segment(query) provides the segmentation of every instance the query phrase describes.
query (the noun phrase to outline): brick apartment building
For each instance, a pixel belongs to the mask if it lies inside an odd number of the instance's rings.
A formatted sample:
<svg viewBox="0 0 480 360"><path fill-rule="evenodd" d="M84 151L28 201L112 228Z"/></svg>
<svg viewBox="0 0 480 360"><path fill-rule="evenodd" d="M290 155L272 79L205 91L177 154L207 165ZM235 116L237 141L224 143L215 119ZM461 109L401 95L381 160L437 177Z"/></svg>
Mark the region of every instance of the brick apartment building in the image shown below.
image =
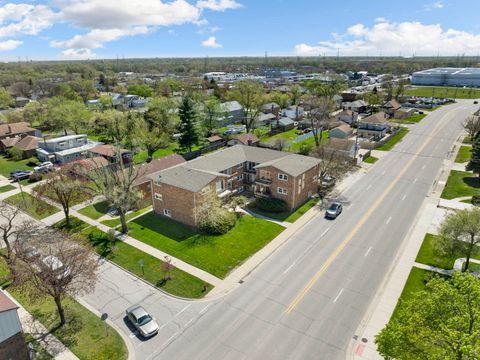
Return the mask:
<svg viewBox="0 0 480 360"><path fill-rule="evenodd" d="M18 307L4 292L0 290L0 359L5 360L25 360L29 359L28 350L25 341L21 324L17 312Z"/></svg>
<svg viewBox="0 0 480 360"><path fill-rule="evenodd" d="M316 158L256 147L239 145L231 147L152 174L148 176L151 181L153 208L156 213L192 226L196 226L195 212L194 210L206 193L213 191L221 198L227 198L236 194L245 193L260 197L271 197L281 199L287 203L290 210L296 209L316 193L318 188L318 177L320 160Z"/></svg>

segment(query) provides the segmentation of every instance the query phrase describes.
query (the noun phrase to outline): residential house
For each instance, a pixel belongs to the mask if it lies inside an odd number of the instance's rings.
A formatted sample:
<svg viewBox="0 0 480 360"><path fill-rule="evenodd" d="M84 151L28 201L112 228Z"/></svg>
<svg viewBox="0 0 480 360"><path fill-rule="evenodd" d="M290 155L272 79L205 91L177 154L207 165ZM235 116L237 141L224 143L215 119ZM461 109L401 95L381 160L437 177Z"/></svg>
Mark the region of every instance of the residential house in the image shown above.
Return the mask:
<svg viewBox="0 0 480 360"><path fill-rule="evenodd" d="M214 136L211 136L206 139L208 143L208 146L218 146L224 143L225 142L223 138L217 135L212 135Z"/></svg>
<svg viewBox="0 0 480 360"><path fill-rule="evenodd" d="M30 359L22 328L17 311L19 307L0 289L0 358L7 360L28 360Z"/></svg>
<svg viewBox="0 0 480 360"><path fill-rule="evenodd" d="M336 138L330 138L328 142L325 146L325 151L328 153L332 153L338 156L354 159L359 148L355 140L350 139Z"/></svg>
<svg viewBox="0 0 480 360"><path fill-rule="evenodd" d="M69 173L76 178L87 180L85 175L90 172L99 168L101 168L109 165L109 162L103 157L100 156L96 157L91 157L83 159L73 161L65 165L70 166Z"/></svg>
<svg viewBox="0 0 480 360"><path fill-rule="evenodd" d="M367 111L368 104L366 101L362 100L356 100L352 102L347 102L343 104L343 109L345 110L349 110L353 111L357 113L363 113Z"/></svg>
<svg viewBox="0 0 480 360"><path fill-rule="evenodd" d="M290 210L296 209L317 192L320 160L316 158L256 147L250 146L236 145L195 159L190 161L147 176L152 181L153 205L154 211L158 214L169 217L191 226L197 226L195 209L205 195L212 192L223 199L246 191L257 197L271 197L281 199L287 203Z"/></svg>
<svg viewBox="0 0 480 360"><path fill-rule="evenodd" d="M257 127L262 126L268 126L272 123L277 119L277 115L276 115L272 113L260 113L257 119L256 124Z"/></svg>
<svg viewBox="0 0 480 360"><path fill-rule="evenodd" d="M329 130L329 137L332 138L337 138L344 139L348 138L353 134L353 130L350 126L346 124L343 124Z"/></svg>
<svg viewBox="0 0 480 360"><path fill-rule="evenodd" d="M236 138L229 141L228 144L230 146L239 145L254 146L258 146L260 142L259 138L253 134L251 133L245 133L240 135Z"/></svg>
<svg viewBox="0 0 480 360"><path fill-rule="evenodd" d="M46 161L50 161L54 163L61 164L68 163L75 160L79 160L88 157L88 150L100 144L100 143L92 141L87 139L87 135L83 134L78 135L69 135L51 139L40 141L36 150L36 154L39 160L43 162Z"/></svg>
<svg viewBox="0 0 480 360"><path fill-rule="evenodd" d="M161 158L155 159L148 163L139 165L135 167L138 172L138 176L133 183L137 190L141 191L145 200L152 200L151 185L151 180L149 179L149 175L187 162L181 155L176 154L172 154Z"/></svg>
<svg viewBox="0 0 480 360"><path fill-rule="evenodd" d="M19 123L0 124L0 140L4 139L9 138L19 137L23 135L40 136L40 132L35 129L30 127L29 123L25 122L17 122Z"/></svg>
<svg viewBox="0 0 480 360"><path fill-rule="evenodd" d="M415 109L413 108L403 108L403 107L395 111L394 116L394 118L399 119L405 119L415 114Z"/></svg>
<svg viewBox="0 0 480 360"><path fill-rule="evenodd" d="M388 117L386 113L382 112L378 112L359 121L358 126L358 136L362 138L373 139L371 140L377 141L381 140L387 133L388 129Z"/></svg>
<svg viewBox="0 0 480 360"><path fill-rule="evenodd" d="M291 118L287 117L282 117L277 120L271 123L273 129L277 129L283 132L293 129L295 127L295 123Z"/></svg>
<svg viewBox="0 0 480 360"><path fill-rule="evenodd" d="M384 112L390 116L392 117L394 116L396 111L398 111L401 107L401 105L397 100L393 99L391 100L386 102L383 106L383 112Z"/></svg>
<svg viewBox="0 0 480 360"><path fill-rule="evenodd" d="M110 164L117 163L118 151L116 147L112 145L101 144L88 149L88 157L96 157L100 156L106 159ZM122 159L122 163L127 165L131 163L132 159L132 152L128 150L124 149L120 149L119 151Z"/></svg>
<svg viewBox="0 0 480 360"><path fill-rule="evenodd" d="M290 106L285 109L283 109L282 114L283 117L288 117L296 121L300 121L303 117L305 112L303 107L298 106L296 105L292 105L294 106Z"/></svg>
<svg viewBox="0 0 480 360"><path fill-rule="evenodd" d="M355 124L357 121L358 117L358 113L355 112L351 110L343 110L335 115L335 117L337 121L341 121L348 124Z"/></svg>
<svg viewBox="0 0 480 360"><path fill-rule="evenodd" d="M245 114L243 107L236 101L230 101L221 104L220 109L221 113L226 115L218 120L218 127L227 126L225 125L230 125L241 122L244 118Z"/></svg>
<svg viewBox="0 0 480 360"><path fill-rule="evenodd" d="M341 108L343 100L343 97L337 94L335 94L332 98L332 100L334 103L336 107L337 108Z"/></svg>
<svg viewBox="0 0 480 360"><path fill-rule="evenodd" d="M30 101L31 100L25 97L19 96L15 98L14 102L14 106L17 108L21 108L26 106Z"/></svg>
<svg viewBox="0 0 480 360"><path fill-rule="evenodd" d="M264 104L261 108L261 111L265 114L274 114L275 116L279 115L280 111L280 105L276 104L278 103L271 102L271 103Z"/></svg>
<svg viewBox="0 0 480 360"><path fill-rule="evenodd" d="M1 145L8 140L13 140L11 148L15 148L21 151L24 159L34 156L36 154L36 150L38 147L38 143L43 139L38 137L28 135L26 136L9 139L0 140L0 147L4 147Z"/></svg>

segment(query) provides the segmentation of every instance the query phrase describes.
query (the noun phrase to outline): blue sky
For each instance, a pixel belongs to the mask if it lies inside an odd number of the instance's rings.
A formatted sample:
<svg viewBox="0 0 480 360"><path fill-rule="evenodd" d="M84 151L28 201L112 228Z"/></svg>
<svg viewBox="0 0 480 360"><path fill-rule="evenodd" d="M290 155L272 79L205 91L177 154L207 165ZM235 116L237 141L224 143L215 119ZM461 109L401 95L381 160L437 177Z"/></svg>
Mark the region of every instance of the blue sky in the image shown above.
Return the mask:
<svg viewBox="0 0 480 360"><path fill-rule="evenodd" d="M138 57L225 56L262 56L266 50L271 55L334 55L339 51L341 55L435 55L480 54L480 28L478 20L480 0L412 1L345 0L341 1L306 0L88 0L54 0L49 1L0 1L0 60L34 59L62 59Z"/></svg>

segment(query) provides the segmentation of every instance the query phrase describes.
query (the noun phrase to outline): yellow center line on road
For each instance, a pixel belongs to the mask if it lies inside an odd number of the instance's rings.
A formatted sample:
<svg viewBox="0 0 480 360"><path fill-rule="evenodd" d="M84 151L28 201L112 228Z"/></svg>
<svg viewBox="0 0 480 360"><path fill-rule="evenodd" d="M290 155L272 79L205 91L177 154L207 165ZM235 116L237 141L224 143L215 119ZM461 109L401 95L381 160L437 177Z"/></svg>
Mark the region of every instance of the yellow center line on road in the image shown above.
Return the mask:
<svg viewBox="0 0 480 360"><path fill-rule="evenodd" d="M395 179L390 184L370 208L338 247L337 247L318 271L308 282L297 295L287 308L285 313L290 314L315 284L323 274L331 265L334 261L342 252L346 246L353 238L367 221L375 210L376 210L410 167L416 159L416 158L434 138L444 125L442 125L442 121L450 112L442 116L432 132L432 134L414 154L407 164Z"/></svg>

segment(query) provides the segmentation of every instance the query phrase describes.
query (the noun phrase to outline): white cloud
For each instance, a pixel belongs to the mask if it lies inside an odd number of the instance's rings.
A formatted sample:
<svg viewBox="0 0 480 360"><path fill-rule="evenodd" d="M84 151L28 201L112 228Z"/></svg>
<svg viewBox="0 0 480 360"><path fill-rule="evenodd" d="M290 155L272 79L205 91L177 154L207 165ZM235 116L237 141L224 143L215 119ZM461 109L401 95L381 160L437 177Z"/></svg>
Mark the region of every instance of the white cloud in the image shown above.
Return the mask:
<svg viewBox="0 0 480 360"><path fill-rule="evenodd" d="M53 25L56 20L59 19L59 14L54 12L48 7L43 5L19 4L6 4L0 8L0 37L8 37L22 35L36 35Z"/></svg>
<svg viewBox="0 0 480 360"><path fill-rule="evenodd" d="M196 6L200 9L208 9L214 11L224 11L230 9L237 9L243 7L242 4L239 3L234 0L201 0L197 2Z"/></svg>
<svg viewBox="0 0 480 360"><path fill-rule="evenodd" d="M396 23L381 19L384 21L378 21L370 28L362 24L357 24L349 27L344 35L335 37L331 40L321 41L316 44L311 45L303 43L296 45L294 51L297 55L314 56L322 54L336 55L338 48L341 55L360 55L371 54L396 55L400 54L433 55L439 53L443 55L452 55L477 52L480 47L480 34L476 34L452 29L444 29L438 24L427 25L417 22L408 22Z"/></svg>
<svg viewBox="0 0 480 360"><path fill-rule="evenodd" d="M84 59L88 59L96 57L96 54L91 51L91 49L88 49L85 48L81 49L67 49L63 51L62 50L61 56L62 58L69 59L75 59L79 60Z"/></svg>
<svg viewBox="0 0 480 360"><path fill-rule="evenodd" d="M82 49L86 48L90 49L101 48L105 42L114 41L126 36L132 36L140 34L144 34L148 32L148 28L144 26L140 26L138 27L134 27L130 29L95 29L84 35L76 35L72 38L64 41L50 41L50 46L57 48L67 48Z"/></svg>
<svg viewBox="0 0 480 360"><path fill-rule="evenodd" d="M426 11L430 11L438 9L442 9L446 6L445 5L442 1L435 1L437 2L430 3L423 6L423 10Z"/></svg>
<svg viewBox="0 0 480 360"><path fill-rule="evenodd" d="M212 36L206 40L202 42L202 46L208 48L221 48L224 46L218 43L217 42L216 37Z"/></svg>
<svg viewBox="0 0 480 360"><path fill-rule="evenodd" d="M23 41L12 40L8 40L6 41L0 42L0 51L7 51L12 50L23 44Z"/></svg>

